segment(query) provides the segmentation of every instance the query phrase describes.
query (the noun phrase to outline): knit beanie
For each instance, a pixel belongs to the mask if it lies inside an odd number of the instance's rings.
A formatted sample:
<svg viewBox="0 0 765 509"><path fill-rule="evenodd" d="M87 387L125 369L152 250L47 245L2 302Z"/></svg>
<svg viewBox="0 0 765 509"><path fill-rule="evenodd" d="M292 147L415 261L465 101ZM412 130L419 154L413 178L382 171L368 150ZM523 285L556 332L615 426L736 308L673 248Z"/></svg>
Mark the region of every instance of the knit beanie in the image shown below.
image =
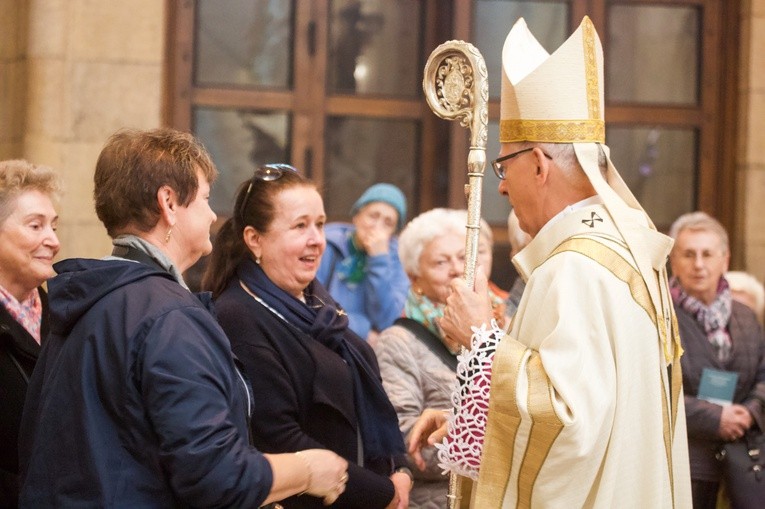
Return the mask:
<svg viewBox="0 0 765 509"><path fill-rule="evenodd" d="M398 212L398 219L397 230L401 230L406 220L406 200L402 191L397 187L391 184L385 183L378 183L368 188L354 204L351 210L351 215L355 216L361 208L368 204L376 202L383 202L393 207Z"/></svg>

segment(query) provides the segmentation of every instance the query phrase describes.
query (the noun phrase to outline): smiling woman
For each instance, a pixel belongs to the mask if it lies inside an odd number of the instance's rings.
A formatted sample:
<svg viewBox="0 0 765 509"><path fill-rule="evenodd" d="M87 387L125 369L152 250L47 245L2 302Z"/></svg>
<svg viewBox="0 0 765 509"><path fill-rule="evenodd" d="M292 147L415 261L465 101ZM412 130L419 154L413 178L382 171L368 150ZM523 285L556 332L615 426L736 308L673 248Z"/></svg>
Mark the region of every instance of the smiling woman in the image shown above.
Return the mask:
<svg viewBox="0 0 765 509"><path fill-rule="evenodd" d="M47 331L48 314L46 293L40 287L46 279L54 275L52 263L60 247L56 232L58 218L53 201L59 189L58 179L53 170L21 160L0 161L0 304L0 403L0 503L0 507L16 506L18 494L18 435L23 405L29 380Z"/></svg>
<svg viewBox="0 0 765 509"><path fill-rule="evenodd" d="M287 165L267 165L256 169L251 179L241 184L233 210L239 211L221 227L202 286L213 291L218 319L252 382L256 412L250 424L255 445L265 452L292 452L307 448L328 448L348 460L347 486L336 501L339 507L407 507L411 478L397 469L406 465L402 438L399 432L396 414L382 387L378 366L372 348L348 328L348 316L315 277L326 246L324 227L326 219L323 202L315 186ZM285 508L322 507L322 501L315 496L290 497L281 502Z"/></svg>
<svg viewBox="0 0 765 509"><path fill-rule="evenodd" d="M57 276L48 282L51 299L51 333L31 378L20 429L19 449L21 480L20 507L37 507L121 505L127 507L258 507L298 492L308 492L332 502L344 487L346 461L328 451L301 451L300 455L268 455L255 450L248 441L247 421L253 410L250 388L235 364L229 341L210 312L209 299L190 293L180 273L212 249L208 230L217 217L208 204L210 187L218 172L205 148L190 134L170 129L120 131L109 138L96 163L94 185L96 212L113 241L112 255L101 260L71 259L56 263Z"/></svg>

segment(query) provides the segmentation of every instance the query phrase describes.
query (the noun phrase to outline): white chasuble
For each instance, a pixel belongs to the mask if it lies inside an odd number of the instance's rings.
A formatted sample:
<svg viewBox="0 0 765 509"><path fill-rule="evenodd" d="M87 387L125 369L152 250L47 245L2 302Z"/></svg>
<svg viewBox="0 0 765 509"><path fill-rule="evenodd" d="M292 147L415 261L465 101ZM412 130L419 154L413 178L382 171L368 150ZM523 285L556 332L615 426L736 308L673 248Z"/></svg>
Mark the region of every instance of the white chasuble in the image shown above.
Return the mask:
<svg viewBox="0 0 765 509"><path fill-rule="evenodd" d="M665 283L664 261L669 247L653 237L660 234L636 222L634 230L646 232L646 249L655 248L656 281L646 282L635 269L634 260L602 204L583 207L546 226L513 261L528 283L509 333L499 343L492 366L488 420L477 486L473 490L472 507L479 509L501 508L652 508L691 507L690 482L676 325ZM664 295L664 304L656 310L646 285L653 284L652 290Z"/></svg>

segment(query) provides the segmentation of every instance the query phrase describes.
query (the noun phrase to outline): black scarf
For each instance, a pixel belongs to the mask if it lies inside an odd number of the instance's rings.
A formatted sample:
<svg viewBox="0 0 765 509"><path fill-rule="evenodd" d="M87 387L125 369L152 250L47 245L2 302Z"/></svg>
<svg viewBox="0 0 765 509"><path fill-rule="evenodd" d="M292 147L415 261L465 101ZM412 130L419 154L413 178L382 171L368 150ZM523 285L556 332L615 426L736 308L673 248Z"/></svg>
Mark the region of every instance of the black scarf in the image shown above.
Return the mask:
<svg viewBox="0 0 765 509"><path fill-rule="evenodd" d="M405 450L396 413L375 371L360 352L346 339L346 335L354 333L348 329L348 316L339 313L335 302L323 286L315 278L305 290L307 304L294 297L275 285L255 262L248 258L239 265L237 274L241 281L256 295L284 317L286 321L339 355L348 365L354 384L354 403L363 443L365 459L372 460L389 457L396 454L403 454Z"/></svg>

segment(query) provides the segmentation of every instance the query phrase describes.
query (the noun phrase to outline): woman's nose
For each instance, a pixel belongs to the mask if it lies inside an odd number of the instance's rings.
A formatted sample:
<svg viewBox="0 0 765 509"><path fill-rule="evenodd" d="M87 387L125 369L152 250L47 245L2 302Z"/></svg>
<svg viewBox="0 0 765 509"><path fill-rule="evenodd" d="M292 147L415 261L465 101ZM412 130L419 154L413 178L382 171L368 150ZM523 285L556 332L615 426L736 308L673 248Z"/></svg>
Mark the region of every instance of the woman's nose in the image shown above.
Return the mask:
<svg viewBox="0 0 765 509"><path fill-rule="evenodd" d="M317 226L310 227L310 233L308 237L309 244L315 244L324 242L324 233L323 229Z"/></svg>
<svg viewBox="0 0 765 509"><path fill-rule="evenodd" d="M60 246L60 242L58 237L56 231L50 228L44 240L44 244L49 247L51 247L58 250Z"/></svg>

